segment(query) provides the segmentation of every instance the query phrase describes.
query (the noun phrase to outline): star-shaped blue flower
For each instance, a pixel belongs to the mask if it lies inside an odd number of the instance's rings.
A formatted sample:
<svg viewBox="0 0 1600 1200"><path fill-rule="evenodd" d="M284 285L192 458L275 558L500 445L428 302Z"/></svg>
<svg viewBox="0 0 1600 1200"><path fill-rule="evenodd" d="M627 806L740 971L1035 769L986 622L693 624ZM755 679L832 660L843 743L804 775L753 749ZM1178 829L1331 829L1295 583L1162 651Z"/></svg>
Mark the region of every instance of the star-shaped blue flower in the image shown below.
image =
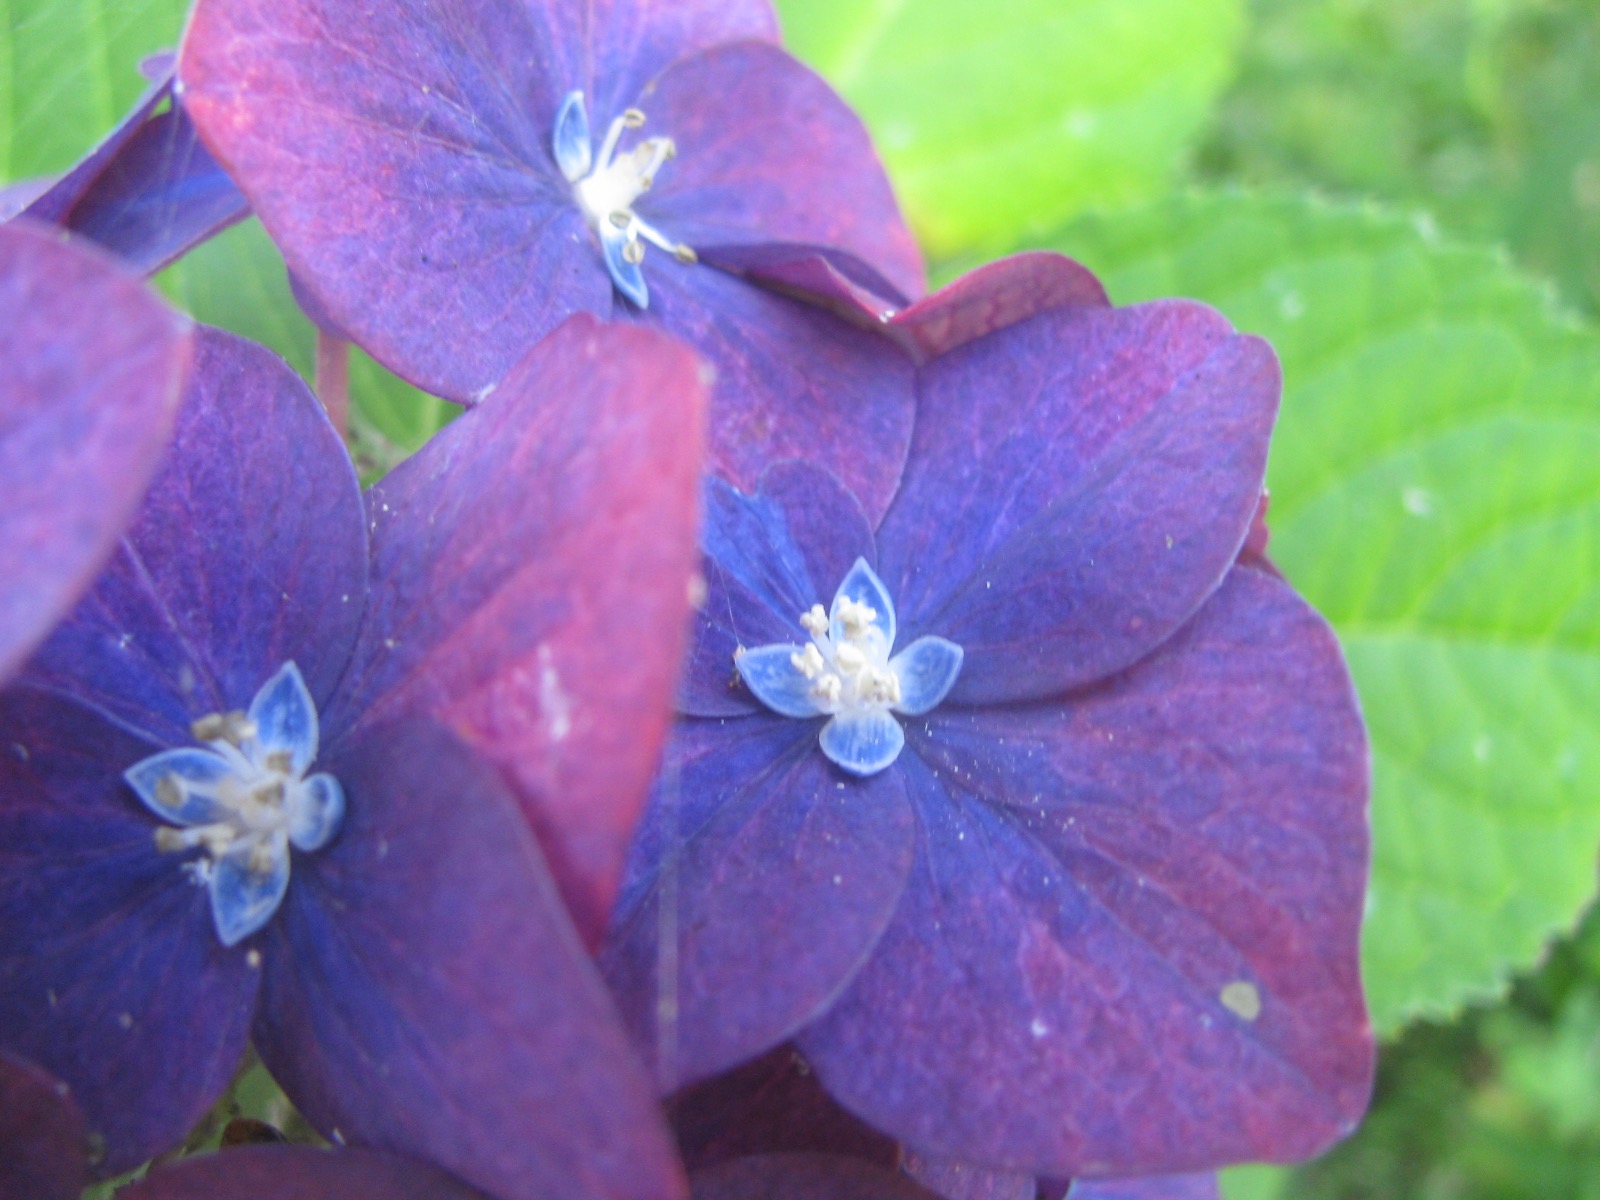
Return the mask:
<svg viewBox="0 0 1600 1200"><path fill-rule="evenodd" d="M667 718L693 562L702 384L693 356L657 334L575 320L538 346L492 397L363 497L347 453L315 399L282 360L233 336L204 331L172 445L138 515L90 592L0 694L0 1046L64 1080L104 1148L98 1172L116 1174L177 1143L229 1084L248 1039L299 1109L327 1139L419 1155L496 1197L678 1197L683 1185L649 1087L561 900L564 892L590 924L606 908ZM543 403L542 387L560 387L564 404Z"/></svg>
<svg viewBox="0 0 1600 1200"><path fill-rule="evenodd" d="M1052 1178L1192 1171L1232 1160L1307 1156L1350 1129L1366 1104L1373 1060L1357 955L1366 866L1367 745L1351 683L1331 631L1277 576L1243 551L1256 519L1280 378L1271 350L1202 306L1178 301L1109 310L1067 270L1036 263L998 269L918 306L904 330L926 353L909 456L881 520L822 462L777 462L750 491L710 482L703 544L707 587L669 749L603 962L639 1039L653 1049L663 1088L706 1077L792 1038L842 1104L922 1155ZM1003 277L1062 282L1073 306L1027 314L1042 294L993 291Z"/></svg>

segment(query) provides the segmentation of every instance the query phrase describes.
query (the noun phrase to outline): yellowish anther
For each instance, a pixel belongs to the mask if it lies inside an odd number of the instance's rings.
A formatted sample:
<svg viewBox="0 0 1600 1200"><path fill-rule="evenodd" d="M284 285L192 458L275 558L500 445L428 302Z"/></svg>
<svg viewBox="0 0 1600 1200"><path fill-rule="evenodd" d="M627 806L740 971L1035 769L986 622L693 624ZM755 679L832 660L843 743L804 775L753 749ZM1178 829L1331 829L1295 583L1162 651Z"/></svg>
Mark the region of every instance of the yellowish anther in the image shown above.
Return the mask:
<svg viewBox="0 0 1600 1200"><path fill-rule="evenodd" d="M632 222L632 218L628 212L619 210L611 212L607 218L612 225L617 228L623 230L627 230Z"/></svg>
<svg viewBox="0 0 1600 1200"><path fill-rule="evenodd" d="M681 263L689 264L698 263L698 254L686 244L680 243L673 248L674 257Z"/></svg>
<svg viewBox="0 0 1600 1200"><path fill-rule="evenodd" d="M836 703L841 699L843 688L842 681L839 676L830 672L823 675L814 685L813 692L826 703Z"/></svg>
<svg viewBox="0 0 1600 1200"><path fill-rule="evenodd" d="M625 127L631 129L641 128L646 122L646 114L638 108L627 108L622 115L622 120Z"/></svg>
<svg viewBox="0 0 1600 1200"><path fill-rule="evenodd" d="M159 803L166 808L173 809L180 807L183 802L183 789L174 776L169 774L161 778L156 785L155 790L156 797Z"/></svg>
<svg viewBox="0 0 1600 1200"><path fill-rule="evenodd" d="M821 604L814 604L808 611L802 614L799 619L802 626L814 637L823 637L829 632L829 619Z"/></svg>
<svg viewBox="0 0 1600 1200"><path fill-rule="evenodd" d="M225 742L240 748L247 741L255 738L259 732L255 724L245 712L237 711L209 714L198 719L191 724L191 733L196 740L204 742Z"/></svg>
<svg viewBox="0 0 1600 1200"><path fill-rule="evenodd" d="M802 651L790 656L791 664L809 680L814 680L826 670L826 664L815 644L808 644Z"/></svg>
<svg viewBox="0 0 1600 1200"><path fill-rule="evenodd" d="M248 859L248 866L251 873L258 875L266 875L271 872L274 861L274 856L271 846L265 841L258 841L251 849Z"/></svg>
<svg viewBox="0 0 1600 1200"><path fill-rule="evenodd" d="M866 658L862 651L856 646L848 642L836 647L835 652L835 658L840 668L848 674L857 674L866 664Z"/></svg>
<svg viewBox="0 0 1600 1200"><path fill-rule="evenodd" d="M844 596L839 605L840 619L847 635L853 638L860 637L877 621L877 611L867 604Z"/></svg>
<svg viewBox="0 0 1600 1200"><path fill-rule="evenodd" d="M155 843L158 850L163 853L177 852L186 848L189 844L182 830L169 827L161 827L155 830Z"/></svg>
<svg viewBox="0 0 1600 1200"><path fill-rule="evenodd" d="M287 775L293 769L293 761L291 753L286 750L279 750L268 753L265 760L268 769Z"/></svg>
<svg viewBox="0 0 1600 1200"><path fill-rule="evenodd" d="M645 255L645 248L641 242L634 240L625 244L622 250L622 256L626 262L637 265L642 262Z"/></svg>

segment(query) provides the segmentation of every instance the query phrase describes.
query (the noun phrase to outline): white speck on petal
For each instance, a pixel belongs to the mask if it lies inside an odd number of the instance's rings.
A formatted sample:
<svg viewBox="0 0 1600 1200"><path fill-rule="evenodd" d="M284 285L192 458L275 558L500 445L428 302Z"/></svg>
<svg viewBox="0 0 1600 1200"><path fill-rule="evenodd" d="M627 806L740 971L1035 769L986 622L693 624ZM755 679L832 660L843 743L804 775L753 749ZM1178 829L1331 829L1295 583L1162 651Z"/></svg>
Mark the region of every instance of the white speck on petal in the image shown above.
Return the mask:
<svg viewBox="0 0 1600 1200"><path fill-rule="evenodd" d="M1246 981L1237 980L1224 985L1219 995L1220 1002L1231 1011L1246 1021L1254 1022L1261 1014L1262 1004L1260 993L1255 986Z"/></svg>
<svg viewBox="0 0 1600 1200"><path fill-rule="evenodd" d="M550 740L554 742L564 741L570 734L572 727L571 713L572 709L571 701L562 688L559 673L554 663L549 646L541 644L538 649L539 671L539 700Z"/></svg>

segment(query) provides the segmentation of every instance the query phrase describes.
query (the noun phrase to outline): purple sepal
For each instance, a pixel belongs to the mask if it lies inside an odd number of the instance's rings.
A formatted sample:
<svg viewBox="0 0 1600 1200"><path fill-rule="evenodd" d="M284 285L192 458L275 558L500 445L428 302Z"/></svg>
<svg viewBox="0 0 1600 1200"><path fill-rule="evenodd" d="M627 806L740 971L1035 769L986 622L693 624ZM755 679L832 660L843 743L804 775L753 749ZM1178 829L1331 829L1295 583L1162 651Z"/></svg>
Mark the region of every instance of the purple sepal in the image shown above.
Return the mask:
<svg viewBox="0 0 1600 1200"><path fill-rule="evenodd" d="M191 353L191 324L97 250L64 243L58 233L22 221L0 228L0 362L6 364L0 386L0 478L5 481L0 510L0 561L7 565L0 582L0 683L4 682L90 584L133 515L166 447Z"/></svg>
<svg viewBox="0 0 1600 1200"><path fill-rule="evenodd" d="M171 447L133 525L90 593L29 664L24 679L82 699L165 749L192 743L189 726L197 717L244 707L273 671L289 660L297 664L316 703L325 703L344 667L361 616L366 586L366 540L358 484L348 455L316 399L284 361L260 347L220 331L204 330L196 340L196 357Z"/></svg>
<svg viewBox="0 0 1600 1200"><path fill-rule="evenodd" d="M1053 252L1038 251L1019 254L979 267L893 316L887 330L921 361L929 360L981 337L1054 307L1105 308L1110 304L1102 284L1089 270L1077 262Z"/></svg>
<svg viewBox="0 0 1600 1200"><path fill-rule="evenodd" d="M1066 1200L1220 1200L1221 1194L1215 1173L1194 1174L1074 1181L1066 1195Z"/></svg>
<svg viewBox="0 0 1600 1200"><path fill-rule="evenodd" d="M701 254L702 260L775 290L822 306L864 328L878 329L910 301L872 267L854 256L828 247L788 243L770 243L711 247Z"/></svg>
<svg viewBox="0 0 1600 1200"><path fill-rule="evenodd" d="M89 153L59 178L24 210L25 217L48 224L63 224L68 214L94 184L104 169L123 149L160 105L170 98L173 88L173 66L169 61L147 76L149 84L133 107Z"/></svg>
<svg viewBox="0 0 1600 1200"><path fill-rule="evenodd" d="M67 228L109 249L145 275L157 272L203 242L249 215L248 202L198 139L185 110L175 103L173 108L149 119L123 144L77 200L62 222Z"/></svg>
<svg viewBox="0 0 1600 1200"><path fill-rule="evenodd" d="M880 572L898 606L903 639L935 634L961 645L965 657L951 703L1028 701L1100 679L1137 661L1181 625L1216 587L1240 550L1259 498L1280 385L1278 362L1265 341L1238 335L1214 309L1176 300L1122 309L1053 309L943 356L922 369L918 421L902 486L878 533Z"/></svg>
<svg viewBox="0 0 1600 1200"><path fill-rule="evenodd" d="M854 1158L813 1154L775 1154L730 1161L695 1174L691 1179L691 1200L938 1200L937 1196L901 1174Z"/></svg>
<svg viewBox="0 0 1600 1200"><path fill-rule="evenodd" d="M670 263L651 276L652 304L647 318L694 347L718 373L710 415L709 466L743 490L752 490L766 465L788 458L806 459L832 472L856 495L870 519L878 519L889 502L906 458L915 407L913 364L889 339L853 327L814 306L773 294L725 273Z"/></svg>
<svg viewBox="0 0 1600 1200"><path fill-rule="evenodd" d="M746 495L718 479L707 479L703 540L706 596L695 618L689 658L679 696L679 710L696 716L732 716L762 709L738 679L733 658L738 648L805 639L799 617L815 604L827 604L856 558L876 559L871 528L857 500L828 472L804 462L777 463L761 475L753 495Z"/></svg>
<svg viewBox="0 0 1600 1200"><path fill-rule="evenodd" d="M647 1074L628 1045L603 987L568 919L526 824L495 770L437 725L418 721L366 729L327 751L321 765L342 781L350 798L344 829L327 849L296 861L294 885L264 936L262 1001L253 1033L263 1060L300 1110L325 1137L423 1157L503 1200L680 1197L683 1187Z"/></svg>
<svg viewBox="0 0 1600 1200"><path fill-rule="evenodd" d="M57 179L53 176L41 176L20 181L0 187L0 223L7 222L20 213L49 189Z"/></svg>
<svg viewBox="0 0 1600 1200"><path fill-rule="evenodd" d="M72 1099L69 1086L30 1063L0 1052L0 1196L8 1200L77 1200L88 1179L87 1161L88 1145L83 1118Z"/></svg>
<svg viewBox="0 0 1600 1200"><path fill-rule="evenodd" d="M1230 1161L1308 1158L1355 1126L1371 1088L1372 1042L1360 990L1357 943L1367 858L1367 749L1355 699L1332 632L1282 582L1255 570L1239 569L1181 632L1130 672L1061 702L988 710L942 709L907 726L909 747L896 767L917 803L921 850L893 922L848 991L798 1040L828 1088L863 1118L920 1149L977 1163L1008 1163L1051 1175L1197 1170ZM1005 1104L970 1105L971 1094L1005 1096Z"/></svg>
<svg viewBox="0 0 1600 1200"><path fill-rule="evenodd" d="M658 131L674 138L679 153L637 205L640 216L675 239L713 256L724 248L783 243L829 247L861 259L905 296L919 296L926 286L922 256L903 218L870 138L857 115L818 75L774 44L743 42L719 45L675 62L658 76L637 102L649 117L644 133Z"/></svg>
<svg viewBox="0 0 1600 1200"><path fill-rule="evenodd" d="M895 911L912 858L915 829L900 775L891 771L851 784L816 750L817 723L762 714L743 718L681 721L670 740L656 789L630 858L628 880L600 963L639 1045L647 1048L664 1092L772 1049L821 1012L867 958Z"/></svg>
<svg viewBox="0 0 1600 1200"><path fill-rule="evenodd" d="M803 1058L788 1044L754 1060L677 1093L667 1102L668 1113L683 1161L691 1174L730 1159L773 1153L822 1153L863 1159L892 1169L901 1157L899 1145L850 1114L829 1096Z"/></svg>
<svg viewBox="0 0 1600 1200"><path fill-rule="evenodd" d="M0 695L0 858L0 1043L49 1070L69 1085L106 1154L95 1166L100 1175L113 1176L177 1143L225 1089L244 1049L257 979L242 950L226 950L215 936L206 890L192 885L182 869L183 856L159 852L153 839L157 824L122 780L122 769L156 749L68 699L18 685Z"/></svg>
<svg viewBox="0 0 1600 1200"><path fill-rule="evenodd" d="M1033 1175L989 1170L956 1160L930 1156L908 1148L903 1155L901 1167L904 1172L944 1200L1036 1200L1037 1182Z"/></svg>
<svg viewBox="0 0 1600 1200"><path fill-rule="evenodd" d="M154 1169L147 1177L118 1193L119 1200L486 1200L481 1193L419 1161L374 1151L354 1149L323 1150L300 1146L258 1146L227 1149L220 1153L191 1157Z"/></svg>
<svg viewBox="0 0 1600 1200"><path fill-rule="evenodd" d="M484 403L449 426L369 493L374 583L368 619L336 707L323 713L325 740L360 722L400 713L435 714L508 772L581 931L597 941L612 905L625 851L659 757L688 632L688 588L695 573L704 396L701 368L691 353L658 332L578 318L535 347Z"/></svg>

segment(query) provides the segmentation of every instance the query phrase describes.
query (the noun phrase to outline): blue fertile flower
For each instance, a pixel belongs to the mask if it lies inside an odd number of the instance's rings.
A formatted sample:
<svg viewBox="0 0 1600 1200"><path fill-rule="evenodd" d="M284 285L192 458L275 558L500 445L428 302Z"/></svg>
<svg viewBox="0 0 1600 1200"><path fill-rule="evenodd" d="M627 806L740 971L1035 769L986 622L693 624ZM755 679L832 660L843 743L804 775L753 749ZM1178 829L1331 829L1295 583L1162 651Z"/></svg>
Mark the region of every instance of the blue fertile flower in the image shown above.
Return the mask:
<svg viewBox="0 0 1600 1200"><path fill-rule="evenodd" d="M1045 1178L1189 1172L1229 1161L1305 1157L1350 1130L1367 1103L1373 1050L1359 982L1358 941L1367 863L1367 744L1348 674L1329 627L1245 547L1256 517L1281 379L1271 350L1200 305L1172 301L1113 311L1073 271L1036 261L992 270L916 307L898 327L923 353L911 446L881 519L823 462L778 461L747 491L710 481L703 544L707 584L672 736L602 963L639 1041L651 1049L663 1090L705 1078L791 1039L844 1107L928 1159ZM1026 314L1055 291L1075 306Z"/></svg>
<svg viewBox="0 0 1600 1200"><path fill-rule="evenodd" d="M0 693L0 1046L64 1080L105 1151L96 1170L116 1174L177 1143L228 1086L248 1039L299 1109L326 1138L423 1157L501 1200L679 1197L683 1185L646 1075L630 1048L557 889L596 906L606 904L669 709L692 570L702 386L693 356L656 333L572 321L535 349L486 402L362 497L347 453L315 399L282 361L235 337L203 331L173 443L138 514L91 591ZM554 386L567 403L547 404L536 389Z"/></svg>

